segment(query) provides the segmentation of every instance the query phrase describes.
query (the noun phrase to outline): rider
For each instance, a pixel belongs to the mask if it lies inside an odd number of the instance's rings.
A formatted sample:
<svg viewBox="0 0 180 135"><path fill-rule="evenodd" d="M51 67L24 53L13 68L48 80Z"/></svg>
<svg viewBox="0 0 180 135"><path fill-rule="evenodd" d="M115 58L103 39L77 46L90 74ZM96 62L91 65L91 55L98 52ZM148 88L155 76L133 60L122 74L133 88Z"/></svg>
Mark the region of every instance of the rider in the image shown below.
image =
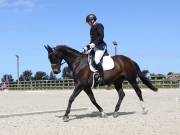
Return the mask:
<svg viewBox="0 0 180 135"><path fill-rule="evenodd" d="M95 60L96 68L98 71L100 76L99 80L99 84L104 84L104 79L103 68L100 61L106 50L106 44L103 40L104 36L104 26L100 23L96 22L97 18L96 19L96 15L92 14L89 14L86 18L86 23L88 23L89 24L91 28L90 29L90 34L91 40L89 44L83 48L85 51L86 52L90 49L92 49L93 48L95 52Z"/></svg>

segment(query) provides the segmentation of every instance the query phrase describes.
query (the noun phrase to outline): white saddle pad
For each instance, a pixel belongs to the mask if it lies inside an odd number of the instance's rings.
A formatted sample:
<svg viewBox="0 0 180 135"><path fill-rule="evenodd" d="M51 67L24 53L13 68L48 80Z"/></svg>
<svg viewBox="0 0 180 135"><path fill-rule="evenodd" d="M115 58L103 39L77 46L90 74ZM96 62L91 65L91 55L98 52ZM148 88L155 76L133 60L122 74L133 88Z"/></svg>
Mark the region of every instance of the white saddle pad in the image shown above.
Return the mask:
<svg viewBox="0 0 180 135"><path fill-rule="evenodd" d="M104 71L113 69L114 67L114 62L112 58L110 57L112 56L104 56L102 62L102 66ZM90 69L92 72L96 72L97 70L93 67L91 63L91 58L89 61L89 65Z"/></svg>

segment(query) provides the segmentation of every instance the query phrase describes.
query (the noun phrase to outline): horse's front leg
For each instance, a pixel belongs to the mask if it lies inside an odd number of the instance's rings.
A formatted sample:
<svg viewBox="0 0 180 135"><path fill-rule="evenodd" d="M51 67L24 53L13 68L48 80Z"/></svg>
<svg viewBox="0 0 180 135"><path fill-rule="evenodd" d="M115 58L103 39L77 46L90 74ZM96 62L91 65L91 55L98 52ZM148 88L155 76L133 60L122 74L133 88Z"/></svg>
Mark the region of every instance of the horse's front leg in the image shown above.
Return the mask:
<svg viewBox="0 0 180 135"><path fill-rule="evenodd" d="M70 96L67 109L63 118L64 122L70 121L69 120L69 116L68 115L70 112L71 107L72 103L74 100L79 94L82 90L82 88L80 88L80 85L76 85L74 90L71 96Z"/></svg>
<svg viewBox="0 0 180 135"><path fill-rule="evenodd" d="M106 118L107 116L107 115L103 110L98 104L99 103L97 103L91 88L88 88L84 89L84 90L86 94L87 94L93 104L94 104L101 114L101 117Z"/></svg>

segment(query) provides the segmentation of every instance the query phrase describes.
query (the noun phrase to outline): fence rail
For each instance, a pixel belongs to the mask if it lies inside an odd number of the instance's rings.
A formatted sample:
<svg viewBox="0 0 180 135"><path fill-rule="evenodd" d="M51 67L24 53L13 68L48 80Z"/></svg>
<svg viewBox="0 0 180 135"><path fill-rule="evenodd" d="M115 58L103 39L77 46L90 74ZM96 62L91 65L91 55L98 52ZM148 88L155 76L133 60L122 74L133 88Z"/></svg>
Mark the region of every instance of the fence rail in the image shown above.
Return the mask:
<svg viewBox="0 0 180 135"><path fill-rule="evenodd" d="M15 82L16 83L10 83L8 87L10 87L7 89L14 90L37 90L54 89L60 89L58 90L65 89L73 89L74 87L74 81L69 79L70 80L50 80L32 81L20 81L19 83ZM180 80L175 82L171 81L163 80L158 80L154 81L152 80L153 85L154 85L159 88L180 88ZM132 88L130 84L129 83L125 81L123 84L123 88ZM139 86L142 88L146 88L146 86L141 82L139 82ZM105 88L109 89L113 88L113 84L112 86L108 86L98 87L101 88Z"/></svg>

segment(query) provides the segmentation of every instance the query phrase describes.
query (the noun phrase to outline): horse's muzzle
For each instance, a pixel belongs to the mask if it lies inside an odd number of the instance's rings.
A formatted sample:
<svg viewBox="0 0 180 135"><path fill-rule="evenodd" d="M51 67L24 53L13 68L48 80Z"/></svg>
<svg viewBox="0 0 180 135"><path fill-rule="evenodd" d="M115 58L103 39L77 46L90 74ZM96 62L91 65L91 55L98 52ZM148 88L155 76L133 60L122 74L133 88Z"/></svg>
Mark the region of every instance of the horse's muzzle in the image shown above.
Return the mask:
<svg viewBox="0 0 180 135"><path fill-rule="evenodd" d="M52 64L52 70L54 74L57 74L61 72L60 67L54 64L53 66Z"/></svg>
<svg viewBox="0 0 180 135"><path fill-rule="evenodd" d="M53 71L54 74L59 74L61 72L59 71Z"/></svg>

